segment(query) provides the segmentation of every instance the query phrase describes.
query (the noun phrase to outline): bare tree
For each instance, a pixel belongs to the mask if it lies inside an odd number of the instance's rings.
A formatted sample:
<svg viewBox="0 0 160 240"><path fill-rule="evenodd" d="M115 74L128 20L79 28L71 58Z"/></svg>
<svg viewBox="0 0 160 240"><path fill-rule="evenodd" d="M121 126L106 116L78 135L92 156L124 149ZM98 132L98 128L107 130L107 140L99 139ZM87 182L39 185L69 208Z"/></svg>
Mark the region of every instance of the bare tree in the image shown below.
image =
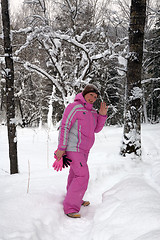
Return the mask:
<svg viewBox="0 0 160 240"><path fill-rule="evenodd" d="M8 0L1 0L2 20L3 27L4 43L5 63L6 67L4 70L4 74L6 81L7 111L7 119L8 135L9 147L10 167L10 173L13 174L18 173L17 149L16 125L15 122L15 111L14 90L14 69L12 53L12 48L10 36L10 20L8 6Z"/></svg>
<svg viewBox="0 0 160 240"><path fill-rule="evenodd" d="M141 99L142 95L141 82L142 60L143 56L143 46L144 32L146 13L146 0L132 0L131 5L130 15L129 38L129 52L127 68L127 77L126 98L126 102L125 119L124 128L123 145L121 151L122 155L133 153L138 156L141 156L141 104Z"/></svg>

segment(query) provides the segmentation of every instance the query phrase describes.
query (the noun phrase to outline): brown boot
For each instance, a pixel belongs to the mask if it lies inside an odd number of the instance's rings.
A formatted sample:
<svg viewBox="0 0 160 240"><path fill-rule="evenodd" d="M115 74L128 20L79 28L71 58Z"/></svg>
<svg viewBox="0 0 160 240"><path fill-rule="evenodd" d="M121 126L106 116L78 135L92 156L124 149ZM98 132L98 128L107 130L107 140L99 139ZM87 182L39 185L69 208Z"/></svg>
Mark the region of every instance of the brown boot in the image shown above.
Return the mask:
<svg viewBox="0 0 160 240"><path fill-rule="evenodd" d="M67 217L76 218L81 218L81 215L78 213L69 213L65 215L69 216Z"/></svg>
<svg viewBox="0 0 160 240"><path fill-rule="evenodd" d="M86 206L90 205L90 202L88 201L83 201L82 206Z"/></svg>

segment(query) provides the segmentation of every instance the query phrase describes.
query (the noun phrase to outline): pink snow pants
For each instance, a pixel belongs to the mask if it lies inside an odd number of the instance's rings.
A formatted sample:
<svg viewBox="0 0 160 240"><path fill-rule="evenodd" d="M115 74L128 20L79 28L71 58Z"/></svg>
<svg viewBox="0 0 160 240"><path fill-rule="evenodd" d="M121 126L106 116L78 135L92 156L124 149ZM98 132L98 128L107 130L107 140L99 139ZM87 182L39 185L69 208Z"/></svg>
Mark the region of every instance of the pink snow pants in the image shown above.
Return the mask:
<svg viewBox="0 0 160 240"><path fill-rule="evenodd" d="M64 210L65 214L77 212L81 211L80 210L81 205L83 202L83 197L87 189L89 178L89 172L87 164L88 154L87 152L87 154L75 152L65 152L67 153L67 157L72 160L70 167L70 170L68 178L67 189L67 193L63 203Z"/></svg>

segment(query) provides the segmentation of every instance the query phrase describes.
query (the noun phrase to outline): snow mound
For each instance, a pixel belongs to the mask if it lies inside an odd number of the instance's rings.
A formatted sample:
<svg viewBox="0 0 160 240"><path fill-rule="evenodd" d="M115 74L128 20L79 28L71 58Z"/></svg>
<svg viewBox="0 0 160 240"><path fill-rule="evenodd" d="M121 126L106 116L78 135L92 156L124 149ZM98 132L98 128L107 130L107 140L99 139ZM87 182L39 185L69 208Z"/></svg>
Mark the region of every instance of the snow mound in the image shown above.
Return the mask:
<svg viewBox="0 0 160 240"><path fill-rule="evenodd" d="M137 177L131 177L124 180L120 182L104 193L102 198L103 202L97 210L94 217L94 222L93 239L106 240L160 240L160 196L158 192L149 185L142 179Z"/></svg>

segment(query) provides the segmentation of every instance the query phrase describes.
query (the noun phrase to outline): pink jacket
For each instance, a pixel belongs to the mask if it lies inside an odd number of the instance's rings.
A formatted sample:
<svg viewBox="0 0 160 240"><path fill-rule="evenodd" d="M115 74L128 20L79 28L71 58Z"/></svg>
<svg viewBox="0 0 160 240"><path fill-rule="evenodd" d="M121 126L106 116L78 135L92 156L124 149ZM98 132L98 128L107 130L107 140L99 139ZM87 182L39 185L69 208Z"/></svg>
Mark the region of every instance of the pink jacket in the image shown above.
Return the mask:
<svg viewBox="0 0 160 240"><path fill-rule="evenodd" d="M82 94L83 93L79 93L75 98L74 102L68 105L65 110L63 116L61 123L59 134L59 140L58 149L61 150L76 152L85 152L83 153L89 152L95 140L94 132L95 133L97 133L101 131L105 123L107 116L103 116L98 114L94 108L93 110L93 104L87 103L84 98Z"/></svg>

